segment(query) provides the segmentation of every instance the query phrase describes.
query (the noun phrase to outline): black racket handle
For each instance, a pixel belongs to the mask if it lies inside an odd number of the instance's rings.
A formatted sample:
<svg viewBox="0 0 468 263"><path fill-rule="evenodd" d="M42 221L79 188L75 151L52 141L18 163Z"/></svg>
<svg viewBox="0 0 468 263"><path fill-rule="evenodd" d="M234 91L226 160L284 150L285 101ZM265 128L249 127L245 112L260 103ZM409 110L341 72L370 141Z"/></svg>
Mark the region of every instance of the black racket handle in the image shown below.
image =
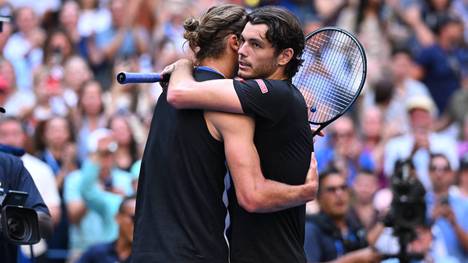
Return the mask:
<svg viewBox="0 0 468 263"><path fill-rule="evenodd" d="M117 74L117 80L120 84L141 83L150 83L161 82L165 82L169 81L170 76L169 74L151 73L145 73L125 72L121 72Z"/></svg>

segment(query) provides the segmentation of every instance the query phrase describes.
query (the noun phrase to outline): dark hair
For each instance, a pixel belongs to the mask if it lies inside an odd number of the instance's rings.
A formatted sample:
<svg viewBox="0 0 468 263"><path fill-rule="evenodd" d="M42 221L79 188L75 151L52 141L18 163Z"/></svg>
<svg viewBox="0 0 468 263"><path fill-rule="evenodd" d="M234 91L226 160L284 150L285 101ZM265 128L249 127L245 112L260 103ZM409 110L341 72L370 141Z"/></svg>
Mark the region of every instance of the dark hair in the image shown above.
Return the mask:
<svg viewBox="0 0 468 263"><path fill-rule="evenodd" d="M60 115L55 115L45 120L40 121L36 127L36 131L34 135L35 150L39 152L45 151L48 146L47 147L47 143L45 140L45 132L46 128L50 121L54 120L55 119L63 119L66 123L70 138L69 137L69 142L75 143L76 141L76 137L74 131L74 127L73 123L70 119L69 117L59 116Z"/></svg>
<svg viewBox="0 0 468 263"><path fill-rule="evenodd" d="M103 91L103 87L102 87L101 83L96 80L92 79L85 81L80 87L78 91L78 100L77 107L80 114L83 115L85 114L85 109L81 106L82 102L83 96L86 90L89 86L96 85L98 86L101 94L100 101L101 99L101 105L100 112L102 115L105 111L105 105L103 101L102 95Z"/></svg>
<svg viewBox="0 0 468 263"><path fill-rule="evenodd" d="M247 14L244 8L240 6L232 4L225 4L223 5L215 6L208 9L199 19L191 18L185 20L184 25L184 37L187 41L191 49L195 54L196 59L199 61L209 57L218 58L223 54L226 38L230 34L240 35L246 23L246 18Z"/></svg>
<svg viewBox="0 0 468 263"><path fill-rule="evenodd" d="M277 55L283 50L287 48L292 48L294 52L294 56L293 57L286 66L285 73L288 78L292 78L296 73L301 65L303 60L301 58L305 43L305 37L299 20L291 13L287 10L283 8L275 6L265 6L256 9L249 14L248 15L248 22L254 25L263 24L267 25L268 29L265 36L275 49Z"/></svg>
<svg viewBox="0 0 468 263"><path fill-rule="evenodd" d="M129 152L132 159L132 163L133 163L138 160L139 156L138 148L138 144L135 137L130 121L131 115L127 113L121 112L117 112L110 116L108 120L107 126L110 130L111 129L111 125L115 119L123 119L125 123L130 131L130 139Z"/></svg>
<svg viewBox="0 0 468 263"><path fill-rule="evenodd" d="M330 165L327 169L319 174L319 180L318 182L319 186L317 194L318 197L321 193L321 186L323 185L323 181L327 178L333 175L336 175L341 177L340 171L334 166Z"/></svg>
<svg viewBox="0 0 468 263"><path fill-rule="evenodd" d="M456 16L448 14L447 14L440 17L439 18L435 26L434 27L434 32L438 35L440 35L443 30L448 26L454 24L460 25L460 26L464 27L464 24L462 20Z"/></svg>
<svg viewBox="0 0 468 263"><path fill-rule="evenodd" d="M452 167L449 159L445 154L441 153L430 153L429 165L432 165L433 160L436 158L441 158L445 160L446 161L448 166L451 171L452 169Z"/></svg>

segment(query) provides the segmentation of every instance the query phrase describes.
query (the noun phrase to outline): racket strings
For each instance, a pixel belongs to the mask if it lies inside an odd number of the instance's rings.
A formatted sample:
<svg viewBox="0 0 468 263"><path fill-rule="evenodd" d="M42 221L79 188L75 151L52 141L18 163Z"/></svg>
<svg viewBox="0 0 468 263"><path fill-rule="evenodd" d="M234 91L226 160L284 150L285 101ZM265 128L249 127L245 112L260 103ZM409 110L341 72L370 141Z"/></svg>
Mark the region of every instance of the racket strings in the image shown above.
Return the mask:
<svg viewBox="0 0 468 263"><path fill-rule="evenodd" d="M310 110L309 115L309 121L313 123L323 123L333 118L337 115L345 111L349 105L353 102L360 89L360 85L364 77L362 73L364 64L360 50L358 46L351 37L346 34L339 31L331 30L319 32L307 40L303 55L304 63L293 81L296 86L301 91Z"/></svg>

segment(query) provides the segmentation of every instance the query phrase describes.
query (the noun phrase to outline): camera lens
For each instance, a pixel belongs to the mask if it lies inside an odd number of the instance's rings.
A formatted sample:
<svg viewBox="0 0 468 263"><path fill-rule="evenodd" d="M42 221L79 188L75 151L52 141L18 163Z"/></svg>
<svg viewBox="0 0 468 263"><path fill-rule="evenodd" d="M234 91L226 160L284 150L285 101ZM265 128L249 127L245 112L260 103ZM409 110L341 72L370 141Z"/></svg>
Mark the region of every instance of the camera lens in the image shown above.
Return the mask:
<svg viewBox="0 0 468 263"><path fill-rule="evenodd" d="M14 213L8 218L7 222L8 230L10 234L10 238L14 240L19 241L28 240L30 235L31 235L30 227L27 221L22 218L21 215Z"/></svg>

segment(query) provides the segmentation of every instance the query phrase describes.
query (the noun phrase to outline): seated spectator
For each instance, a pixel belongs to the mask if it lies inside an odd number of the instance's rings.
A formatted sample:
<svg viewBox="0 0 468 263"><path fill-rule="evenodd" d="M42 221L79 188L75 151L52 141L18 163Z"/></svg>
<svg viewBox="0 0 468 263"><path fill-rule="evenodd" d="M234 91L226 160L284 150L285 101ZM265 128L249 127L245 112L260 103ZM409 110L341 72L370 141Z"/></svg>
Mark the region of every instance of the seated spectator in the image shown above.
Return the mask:
<svg viewBox="0 0 468 263"><path fill-rule="evenodd" d="M411 130L409 133L392 139L386 144L384 155L384 171L387 176L391 176L397 160L411 158L416 168L418 178L428 192L432 186L428 174L429 153L444 153L450 161L451 165L454 169L458 169L458 160L456 148L456 142L452 137L432 132L432 128L434 119L435 107L429 97L417 96L410 99L406 105L407 113L409 115Z"/></svg>
<svg viewBox="0 0 468 263"><path fill-rule="evenodd" d="M97 244L90 247L82 256L77 263L104 263L125 262L129 262L133 238L134 220L135 216L136 196L130 196L123 199L119 207L118 212L115 216L115 220L119 227L119 234L117 239L109 243Z"/></svg>
<svg viewBox="0 0 468 263"><path fill-rule="evenodd" d="M116 163L118 168L129 172L131 171L131 167L137 160L141 158L140 150L134 135L132 127L130 122L132 117L130 114L115 114L109 118L109 129L111 129L114 137L118 146L116 151L115 156Z"/></svg>
<svg viewBox="0 0 468 263"><path fill-rule="evenodd" d="M100 128L104 128L107 123L107 118L105 112L105 106L103 100L103 92L101 86L97 81L91 80L83 84L78 95L78 105L76 113L73 117L74 122L77 127L77 145L78 159L83 162L87 157L88 153L87 146L87 139L92 132Z"/></svg>
<svg viewBox="0 0 468 263"><path fill-rule="evenodd" d="M69 224L67 208L64 199L64 180L72 171L76 170L78 166L76 154L76 148L74 136L73 127L70 121L63 117L56 116L38 124L36 129L35 138L36 148L38 157L42 160L51 168L54 173L55 179L55 184L58 189L62 199L61 208L61 218L54 235L49 242L49 248L54 248L53 257L65 259L68 248L69 233L68 235Z"/></svg>
<svg viewBox="0 0 468 263"><path fill-rule="evenodd" d="M348 186L352 184L359 169L374 170L375 166L374 162L370 153L363 151L362 144L357 136L355 126L352 120L349 116L342 116L334 122L330 128L329 133L331 137L327 147L316 152L318 167L318 171L321 172L332 166L337 168L343 175L347 177Z"/></svg>
<svg viewBox="0 0 468 263"><path fill-rule="evenodd" d="M70 232L71 259L76 259L90 246L102 242L109 242L117 238L118 232L118 227L113 218L118 209L118 206L123 196L129 195L133 193L132 182L132 175L119 169L115 169L114 153L117 147L113 137L111 131L107 129L98 129L90 134L88 142L88 149L92 156L98 157L86 161L80 170L76 170L66 177L64 189L65 199L68 210L68 214L71 225ZM101 189L104 193L99 194L96 189Z"/></svg>
<svg viewBox="0 0 468 263"><path fill-rule="evenodd" d="M374 196L378 189L378 178L374 175L372 171L361 170L358 174L352 186L353 194L353 201L351 204L351 213L360 224L368 231L375 225L378 219L378 214L373 204Z"/></svg>
<svg viewBox="0 0 468 263"><path fill-rule="evenodd" d="M363 227L349 216L350 200L350 196L346 182L343 176L335 171L322 173L319 177L319 189L317 198L320 208L320 213L307 219L304 246L308 262L327 262L336 259L336 262L378 262L379 258L378 254L367 245L366 236Z"/></svg>
<svg viewBox="0 0 468 263"><path fill-rule="evenodd" d="M443 262L447 258L459 260L455 262L468 262L468 221L465 219L468 212L468 203L465 198L453 194L449 189L455 181L455 173L447 157L442 154L431 154L429 164L429 172L430 178L433 184L433 191L426 193L426 201L428 212L434 223L432 229L434 238L433 243L433 256L436 262Z"/></svg>

